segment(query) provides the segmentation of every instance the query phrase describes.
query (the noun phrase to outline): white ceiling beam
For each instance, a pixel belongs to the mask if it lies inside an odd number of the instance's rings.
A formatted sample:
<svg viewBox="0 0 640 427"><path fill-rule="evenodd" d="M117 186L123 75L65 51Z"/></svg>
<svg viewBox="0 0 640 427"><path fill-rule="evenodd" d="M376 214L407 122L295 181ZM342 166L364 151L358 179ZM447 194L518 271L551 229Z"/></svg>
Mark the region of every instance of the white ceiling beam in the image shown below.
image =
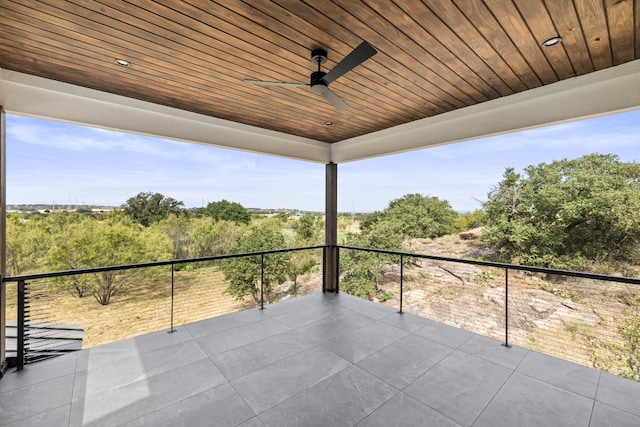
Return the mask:
<svg viewBox="0 0 640 427"><path fill-rule="evenodd" d="M330 146L326 143L220 119L129 98L4 69L0 69L0 103L7 113L43 118L168 139L210 145L327 164L330 160Z"/></svg>

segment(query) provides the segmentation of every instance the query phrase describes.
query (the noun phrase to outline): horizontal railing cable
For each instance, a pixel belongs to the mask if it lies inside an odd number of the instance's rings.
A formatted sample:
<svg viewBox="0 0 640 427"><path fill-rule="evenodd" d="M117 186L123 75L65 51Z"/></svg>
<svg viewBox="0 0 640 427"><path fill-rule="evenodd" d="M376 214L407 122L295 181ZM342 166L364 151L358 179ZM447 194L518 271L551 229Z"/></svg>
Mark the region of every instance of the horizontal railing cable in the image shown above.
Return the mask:
<svg viewBox="0 0 640 427"><path fill-rule="evenodd" d="M108 325L107 329L135 328L136 333L157 331L153 325L153 319L166 317L169 322L168 332L176 332L175 326L190 321L201 320L202 316L213 316L225 313L225 307L230 307L229 303L217 302L203 311L204 298L210 301L211 289L221 287L222 273L207 268L207 263L247 257L258 257L262 272L259 277L259 306L263 308L268 295L265 286L265 260L271 255L302 251L325 250L325 245L310 246L278 249L252 252L146 262L133 264L93 267L69 270L8 276L2 278L3 283L16 283L15 366L20 370L28 363L81 349L86 332L85 326L77 323L83 323L85 318L72 315L76 322L69 322L62 310L69 314L73 309L71 305L61 309L60 302L68 303L70 294L78 298L96 298L102 306L110 303L100 301L98 296L90 291L85 281L77 278L109 272L121 272L119 280L124 278L131 283L145 283L145 286L126 286L125 301L120 300L121 310L130 310L133 321L119 327ZM162 308L145 307L134 308L133 300L144 302L148 297L150 303L155 300L167 305ZM192 289L193 285L203 290L194 297L187 293L179 294L180 290ZM176 272L178 266L192 275L179 278ZM201 265L205 268L193 270L189 265ZM170 277L166 271L157 267L171 267ZM288 297L293 295L288 291L278 291ZM92 332L99 333L93 325L88 325ZM154 288L152 294L145 293L149 287ZM178 319L176 309L183 310ZM112 310L104 310L106 317ZM139 295L137 300L131 295ZM109 293L109 298L116 293ZM64 278L75 278L71 281ZM237 309L243 306L236 304Z"/></svg>
<svg viewBox="0 0 640 427"><path fill-rule="evenodd" d="M349 253L345 250L367 252L389 256L385 267L376 266L376 273L369 272L372 287L366 288L357 279L348 285L349 272L341 269L341 291L368 298L399 308L400 315L406 311L407 299L412 313L501 340L504 347L511 347L512 343L611 373L640 381L640 354L637 350L637 330L640 320L640 278L566 270L473 259L467 259L382 249L340 245L341 255ZM357 262L357 258L349 258L350 263ZM461 263L476 268L463 268ZM405 265L410 258L415 261ZM416 262L424 259L431 262Z"/></svg>
<svg viewBox="0 0 640 427"><path fill-rule="evenodd" d="M179 259L156 261L142 263L95 267L39 273L3 277L2 282L16 282L22 280L33 280L60 277L112 271L117 271L141 268L164 266L169 266L179 264L193 263L222 260L235 258L273 254L325 248L325 245L317 245L303 247L287 248L253 252L229 254L203 257Z"/></svg>
<svg viewBox="0 0 640 427"><path fill-rule="evenodd" d="M640 285L640 278L634 278L576 271L568 270L555 269L543 267L530 266L489 261L449 257L416 253L369 248L340 245L339 248L371 252L398 256L402 256L466 264L480 266L502 268L539 273L552 274L571 277L599 280L616 282L636 285Z"/></svg>

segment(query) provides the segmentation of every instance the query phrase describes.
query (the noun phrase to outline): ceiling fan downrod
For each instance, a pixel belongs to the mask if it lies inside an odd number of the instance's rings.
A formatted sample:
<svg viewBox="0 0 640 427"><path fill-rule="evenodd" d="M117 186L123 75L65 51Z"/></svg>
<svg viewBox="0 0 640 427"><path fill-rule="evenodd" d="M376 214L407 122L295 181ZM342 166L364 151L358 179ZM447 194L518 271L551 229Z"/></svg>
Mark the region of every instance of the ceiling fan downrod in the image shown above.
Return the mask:
<svg viewBox="0 0 640 427"><path fill-rule="evenodd" d="M311 90L317 93L320 93L322 88L316 88L314 91L314 87L320 85L328 88L328 83L324 79L326 72L321 71L321 67L327 60L327 54L326 50L322 49L313 49L311 55L311 60L315 63L317 63L317 71L311 73L310 78L310 86Z"/></svg>

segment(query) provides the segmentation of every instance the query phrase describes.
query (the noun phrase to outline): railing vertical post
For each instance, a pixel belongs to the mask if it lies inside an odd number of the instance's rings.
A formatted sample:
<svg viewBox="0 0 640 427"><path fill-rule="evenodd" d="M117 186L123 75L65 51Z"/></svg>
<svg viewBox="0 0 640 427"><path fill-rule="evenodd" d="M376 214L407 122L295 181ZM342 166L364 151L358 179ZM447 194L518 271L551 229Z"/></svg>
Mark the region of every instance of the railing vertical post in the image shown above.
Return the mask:
<svg viewBox="0 0 640 427"><path fill-rule="evenodd" d="M176 332L175 328L174 327L174 265L172 262L171 267L171 306L170 319L171 317L170 324L170 330L167 332L171 333Z"/></svg>
<svg viewBox="0 0 640 427"><path fill-rule="evenodd" d="M340 293L339 292L340 284L340 247L336 247L336 275L335 273L336 279L336 294Z"/></svg>
<svg viewBox="0 0 640 427"><path fill-rule="evenodd" d="M24 369L25 355L25 311L26 297L25 280L19 280L18 285L17 318L17 345L16 349L17 361L17 370L21 371Z"/></svg>
<svg viewBox="0 0 640 427"><path fill-rule="evenodd" d="M505 341L502 345L505 347L510 348L511 346L509 345L508 338L508 319L509 321L508 314L508 273L509 269L505 267Z"/></svg>
<svg viewBox="0 0 640 427"><path fill-rule="evenodd" d="M260 297L261 303L261 309L264 309L264 260L264 253L262 253L261 256L261 299Z"/></svg>
<svg viewBox="0 0 640 427"><path fill-rule="evenodd" d="M322 248L322 258L323 262L322 271L322 292L326 294L326 270L325 265L327 262L327 250L326 246Z"/></svg>
<svg viewBox="0 0 640 427"><path fill-rule="evenodd" d="M400 258L400 308L399 313L402 314L403 312L403 256L401 253Z"/></svg>

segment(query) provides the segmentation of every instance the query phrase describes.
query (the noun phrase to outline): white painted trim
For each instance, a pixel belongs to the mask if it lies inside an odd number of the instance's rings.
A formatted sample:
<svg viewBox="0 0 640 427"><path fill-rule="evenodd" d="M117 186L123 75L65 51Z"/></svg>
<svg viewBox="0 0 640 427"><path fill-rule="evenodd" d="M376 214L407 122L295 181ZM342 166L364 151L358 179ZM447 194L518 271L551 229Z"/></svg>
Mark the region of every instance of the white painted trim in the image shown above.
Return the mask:
<svg viewBox="0 0 640 427"><path fill-rule="evenodd" d="M216 146L327 164L330 159L330 145L320 141L299 137L176 109L99 91L8 70L0 69L0 103L8 113L38 117L169 139Z"/></svg>
<svg viewBox="0 0 640 427"><path fill-rule="evenodd" d="M6 275L6 212L6 168L7 164L6 159L6 128L5 111L0 104L0 279ZM0 377L5 373L3 371L6 367L6 330L7 292L6 284L0 280Z"/></svg>
<svg viewBox="0 0 640 427"><path fill-rule="evenodd" d="M640 59L632 62L512 95L373 133L341 141L332 145L332 162L341 163L485 137L592 117L640 108Z"/></svg>

